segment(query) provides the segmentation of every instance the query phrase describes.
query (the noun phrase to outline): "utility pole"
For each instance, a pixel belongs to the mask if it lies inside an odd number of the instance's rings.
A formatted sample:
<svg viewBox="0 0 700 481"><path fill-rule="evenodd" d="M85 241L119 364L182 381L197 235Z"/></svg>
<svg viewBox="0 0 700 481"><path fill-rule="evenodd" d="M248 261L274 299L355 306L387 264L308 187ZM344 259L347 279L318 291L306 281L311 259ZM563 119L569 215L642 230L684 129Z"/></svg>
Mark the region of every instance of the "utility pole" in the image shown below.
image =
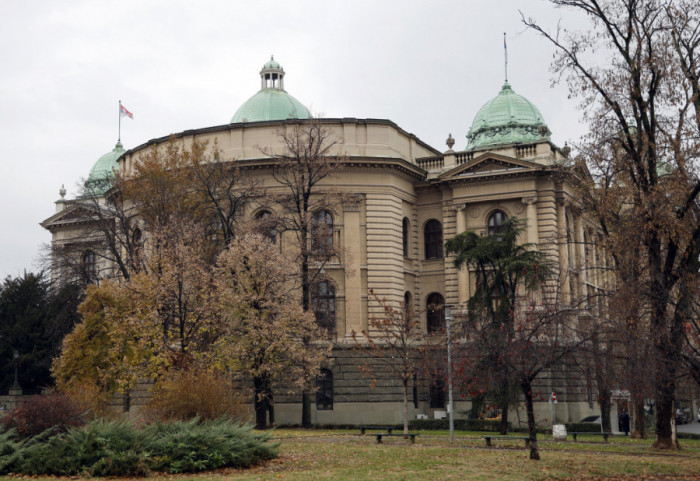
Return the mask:
<svg viewBox="0 0 700 481"><path fill-rule="evenodd" d="M452 318L451 306L446 305L444 306L445 312L446 330L447 342L447 360L448 394L448 414L449 418L450 444L454 443L454 414L453 393L452 376L451 361L452 363L451 354L451 330L450 330Z"/></svg>

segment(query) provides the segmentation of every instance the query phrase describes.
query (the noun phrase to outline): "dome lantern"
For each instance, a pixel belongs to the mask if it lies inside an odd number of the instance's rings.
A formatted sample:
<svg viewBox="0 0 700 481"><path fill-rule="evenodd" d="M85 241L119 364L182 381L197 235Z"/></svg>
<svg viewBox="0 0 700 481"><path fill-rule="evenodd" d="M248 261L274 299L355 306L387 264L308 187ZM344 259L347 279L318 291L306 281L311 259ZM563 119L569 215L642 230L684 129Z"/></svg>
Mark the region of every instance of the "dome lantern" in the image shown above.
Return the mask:
<svg viewBox="0 0 700 481"><path fill-rule="evenodd" d="M261 90L269 89L284 90L283 78L285 73L281 65L274 60L274 56L271 56L270 61L265 64L260 72L261 78Z"/></svg>

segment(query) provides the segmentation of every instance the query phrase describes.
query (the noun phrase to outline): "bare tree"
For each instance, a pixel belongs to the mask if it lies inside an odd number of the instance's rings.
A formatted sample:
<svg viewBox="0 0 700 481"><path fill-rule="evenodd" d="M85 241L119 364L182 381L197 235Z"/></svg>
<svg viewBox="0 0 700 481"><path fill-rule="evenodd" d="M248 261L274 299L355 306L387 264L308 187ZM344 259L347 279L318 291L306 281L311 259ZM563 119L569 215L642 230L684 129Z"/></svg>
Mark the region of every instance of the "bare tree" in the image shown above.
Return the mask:
<svg viewBox="0 0 700 481"><path fill-rule="evenodd" d="M279 155L263 148L263 153L274 158L273 177L280 187L274 198L281 211L275 220L278 230L290 233L294 241L295 262L299 267L299 283L301 291L301 302L304 312L312 312L312 288L321 277L325 266L333 259L339 259L340 253L334 235L332 212L342 201L341 195L328 183L343 160L332 153L336 143L331 132L317 119L294 123L278 133L285 149ZM302 426L307 427L311 425L311 397L306 391L302 397ZM332 335L335 326L324 326ZM307 344L308 339L301 339Z"/></svg>
<svg viewBox="0 0 700 481"><path fill-rule="evenodd" d="M403 303L400 307L390 306L386 299L379 297L370 289L370 299L381 307L382 313L378 316L371 316L368 332L363 330L360 337L357 332L352 333L357 349L369 350L384 373L388 372L391 376L399 379L402 387L403 401L403 409L402 413L404 434L408 434L408 395L410 382L415 379L423 363L421 352L425 345L423 336L420 327L420 315L412 311L410 306ZM376 366L366 364L363 369L371 376L375 373Z"/></svg>
<svg viewBox="0 0 700 481"><path fill-rule="evenodd" d="M648 322L647 337L654 342L653 351L656 416L656 448L668 449L679 447L672 428L677 378L686 346L685 325L691 317L692 298L696 295L698 282L697 259L700 252L700 225L698 221L700 112L699 92L700 62L698 47L700 40L700 14L697 2L661 0L551 0L555 6L572 8L585 13L592 22L592 31L586 33L560 30L550 34L533 19L524 19L525 24L537 31L558 50L552 69L566 78L573 96L578 96L591 132L582 141L580 162L588 164L592 176L591 189L605 188L603 202L594 210L618 266L627 257L629 232L637 232L641 240L637 258L640 290L635 294L642 309L640 321ZM604 66L589 55L593 52L604 52L610 60ZM626 222L618 222L615 215L623 215Z"/></svg>

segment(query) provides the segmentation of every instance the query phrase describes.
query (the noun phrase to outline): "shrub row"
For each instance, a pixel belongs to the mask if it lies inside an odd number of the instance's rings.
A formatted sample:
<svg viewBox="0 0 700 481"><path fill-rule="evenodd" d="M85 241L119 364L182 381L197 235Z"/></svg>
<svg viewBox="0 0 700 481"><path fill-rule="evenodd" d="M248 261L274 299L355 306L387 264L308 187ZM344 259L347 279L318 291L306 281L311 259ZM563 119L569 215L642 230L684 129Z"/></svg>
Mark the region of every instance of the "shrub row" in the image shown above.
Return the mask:
<svg viewBox="0 0 700 481"><path fill-rule="evenodd" d="M485 431L492 432L500 430L500 421L496 420L468 419L454 419L454 426L456 430L473 431ZM409 429L414 430L445 430L449 429L449 419L417 419L409 421ZM511 430L511 424L509 423L509 430Z"/></svg>
<svg viewBox="0 0 700 481"><path fill-rule="evenodd" d="M273 458L277 455L277 445L268 443L269 434L253 433L251 426L241 426L226 418L207 421L194 420L150 425L139 428L128 422L112 422L97 420L82 428L70 428L68 432L55 435L47 433L21 440L14 429L0 434L0 474L17 473L32 475L147 476L152 471L164 471L172 473L196 472L226 467L248 467Z"/></svg>
<svg viewBox="0 0 700 481"><path fill-rule="evenodd" d="M601 432L601 424L597 423L564 423L567 432Z"/></svg>

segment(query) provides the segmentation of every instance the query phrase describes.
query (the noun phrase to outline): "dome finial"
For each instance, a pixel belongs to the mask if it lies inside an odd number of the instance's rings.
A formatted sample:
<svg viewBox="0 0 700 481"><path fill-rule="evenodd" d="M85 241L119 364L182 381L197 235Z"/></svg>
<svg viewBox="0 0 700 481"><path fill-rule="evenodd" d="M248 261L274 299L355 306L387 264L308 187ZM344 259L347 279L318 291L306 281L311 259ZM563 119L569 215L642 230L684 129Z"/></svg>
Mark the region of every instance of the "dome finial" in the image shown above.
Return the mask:
<svg viewBox="0 0 700 481"><path fill-rule="evenodd" d="M66 190L64 184L62 184L61 189L60 187L59 193L61 200L63 200L66 194Z"/></svg>
<svg viewBox="0 0 700 481"><path fill-rule="evenodd" d="M505 67L505 82L507 85L508 81L508 68L507 70L508 64L507 46L506 39L506 35L505 31L503 35L504 39L504 47Z"/></svg>

